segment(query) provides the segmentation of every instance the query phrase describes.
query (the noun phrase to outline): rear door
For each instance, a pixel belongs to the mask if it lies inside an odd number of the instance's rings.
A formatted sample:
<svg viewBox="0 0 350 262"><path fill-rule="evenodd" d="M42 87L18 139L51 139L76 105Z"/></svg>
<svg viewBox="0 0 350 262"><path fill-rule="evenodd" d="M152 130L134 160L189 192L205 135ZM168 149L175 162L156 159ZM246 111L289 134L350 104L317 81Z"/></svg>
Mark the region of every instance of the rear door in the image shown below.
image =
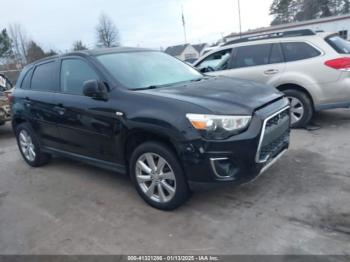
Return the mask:
<svg viewBox="0 0 350 262"><path fill-rule="evenodd" d="M37 65L36 65L34 69L29 71L24 78L21 86L22 90L20 98L24 107L24 113L44 146L53 147L59 146L59 136L56 124L57 119L54 111L53 94L58 91L58 60L50 60Z"/></svg>
<svg viewBox="0 0 350 262"><path fill-rule="evenodd" d="M85 81L92 80L100 80L100 76L95 70L93 66L86 60L78 57L66 58L61 60L60 85L60 93L55 96L55 107L58 114L58 126L64 150L73 153L107 161L114 161L115 153L116 149L114 140L115 120L115 112L109 110L109 101L96 100L83 95L83 85Z"/></svg>
<svg viewBox="0 0 350 262"><path fill-rule="evenodd" d="M225 75L244 79L251 80L262 83L273 84L273 82L278 80L285 70L285 65L282 51L279 43L274 43L272 44L265 44L242 46L235 48L232 58L231 63L230 70L225 71Z"/></svg>

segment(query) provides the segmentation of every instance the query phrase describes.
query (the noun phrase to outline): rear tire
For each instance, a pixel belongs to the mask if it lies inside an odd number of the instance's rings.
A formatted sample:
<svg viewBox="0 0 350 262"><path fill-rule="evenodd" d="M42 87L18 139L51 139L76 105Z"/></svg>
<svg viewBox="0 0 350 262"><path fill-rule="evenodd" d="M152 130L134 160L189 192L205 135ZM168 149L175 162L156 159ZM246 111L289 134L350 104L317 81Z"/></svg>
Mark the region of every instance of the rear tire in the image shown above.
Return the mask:
<svg viewBox="0 0 350 262"><path fill-rule="evenodd" d="M283 91L289 100L291 104L291 127L294 128L302 128L306 126L311 120L313 116L313 112L314 114L312 103L308 95L303 92L296 90L292 89L288 89Z"/></svg>
<svg viewBox="0 0 350 262"><path fill-rule="evenodd" d="M1 108L0 109L0 126L4 125L5 123L6 114L4 110Z"/></svg>
<svg viewBox="0 0 350 262"><path fill-rule="evenodd" d="M22 123L15 128L16 132L17 143L20 151L24 159L30 166L34 167L38 167L46 165L51 159L51 155L42 152L41 146L39 141L35 133L32 129L28 123Z"/></svg>
<svg viewBox="0 0 350 262"><path fill-rule="evenodd" d="M138 193L146 203L155 208L162 210L173 210L185 203L190 195L188 184L182 168L175 154L169 147L164 144L156 142L145 142L135 149L131 156L129 168L130 175Z"/></svg>

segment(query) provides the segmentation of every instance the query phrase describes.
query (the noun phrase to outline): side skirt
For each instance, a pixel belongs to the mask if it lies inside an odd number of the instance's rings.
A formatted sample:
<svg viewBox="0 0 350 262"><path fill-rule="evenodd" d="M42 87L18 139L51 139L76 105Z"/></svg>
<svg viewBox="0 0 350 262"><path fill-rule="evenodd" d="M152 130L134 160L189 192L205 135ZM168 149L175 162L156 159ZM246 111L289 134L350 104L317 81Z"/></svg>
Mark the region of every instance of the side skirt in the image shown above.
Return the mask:
<svg viewBox="0 0 350 262"><path fill-rule="evenodd" d="M81 155L61 150L49 147L43 147L43 152L59 156L66 157L72 159L92 165L100 168L109 170L118 173L123 174L127 174L127 170L125 166L106 161L101 160Z"/></svg>

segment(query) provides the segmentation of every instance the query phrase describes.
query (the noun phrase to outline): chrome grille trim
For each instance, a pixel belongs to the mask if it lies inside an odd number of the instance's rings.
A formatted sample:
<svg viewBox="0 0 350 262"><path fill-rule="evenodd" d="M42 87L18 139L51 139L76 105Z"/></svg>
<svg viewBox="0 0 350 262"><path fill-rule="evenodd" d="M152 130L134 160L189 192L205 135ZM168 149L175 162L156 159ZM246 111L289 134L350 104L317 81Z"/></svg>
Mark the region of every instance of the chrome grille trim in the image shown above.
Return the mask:
<svg viewBox="0 0 350 262"><path fill-rule="evenodd" d="M256 163L263 163L267 162L268 159L260 160L260 156L262 144L265 135L266 127L266 126L269 120L271 120L271 119L285 111L290 109L290 108L289 104L287 107L285 107L282 109L273 114L264 120L261 135L259 141L258 147L255 159Z"/></svg>

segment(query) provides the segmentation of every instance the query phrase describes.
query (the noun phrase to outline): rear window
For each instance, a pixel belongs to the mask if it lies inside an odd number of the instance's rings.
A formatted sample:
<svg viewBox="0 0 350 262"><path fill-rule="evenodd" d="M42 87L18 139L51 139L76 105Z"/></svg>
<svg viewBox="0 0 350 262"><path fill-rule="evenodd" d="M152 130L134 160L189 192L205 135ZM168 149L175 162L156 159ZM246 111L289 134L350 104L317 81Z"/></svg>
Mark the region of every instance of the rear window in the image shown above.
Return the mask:
<svg viewBox="0 0 350 262"><path fill-rule="evenodd" d="M337 35L336 35L334 36L333 36L326 38L327 43L335 49L338 53L343 54L350 54L350 42L343 39Z"/></svg>
<svg viewBox="0 0 350 262"><path fill-rule="evenodd" d="M289 42L287 43L282 43L282 47L284 52L286 62L290 62L295 61L307 59L319 56L321 53L320 51L308 44L304 42Z"/></svg>
<svg viewBox="0 0 350 262"><path fill-rule="evenodd" d="M31 89L41 91L56 91L58 90L57 71L57 64L54 62L50 62L43 64L36 67L33 74L31 84Z"/></svg>

